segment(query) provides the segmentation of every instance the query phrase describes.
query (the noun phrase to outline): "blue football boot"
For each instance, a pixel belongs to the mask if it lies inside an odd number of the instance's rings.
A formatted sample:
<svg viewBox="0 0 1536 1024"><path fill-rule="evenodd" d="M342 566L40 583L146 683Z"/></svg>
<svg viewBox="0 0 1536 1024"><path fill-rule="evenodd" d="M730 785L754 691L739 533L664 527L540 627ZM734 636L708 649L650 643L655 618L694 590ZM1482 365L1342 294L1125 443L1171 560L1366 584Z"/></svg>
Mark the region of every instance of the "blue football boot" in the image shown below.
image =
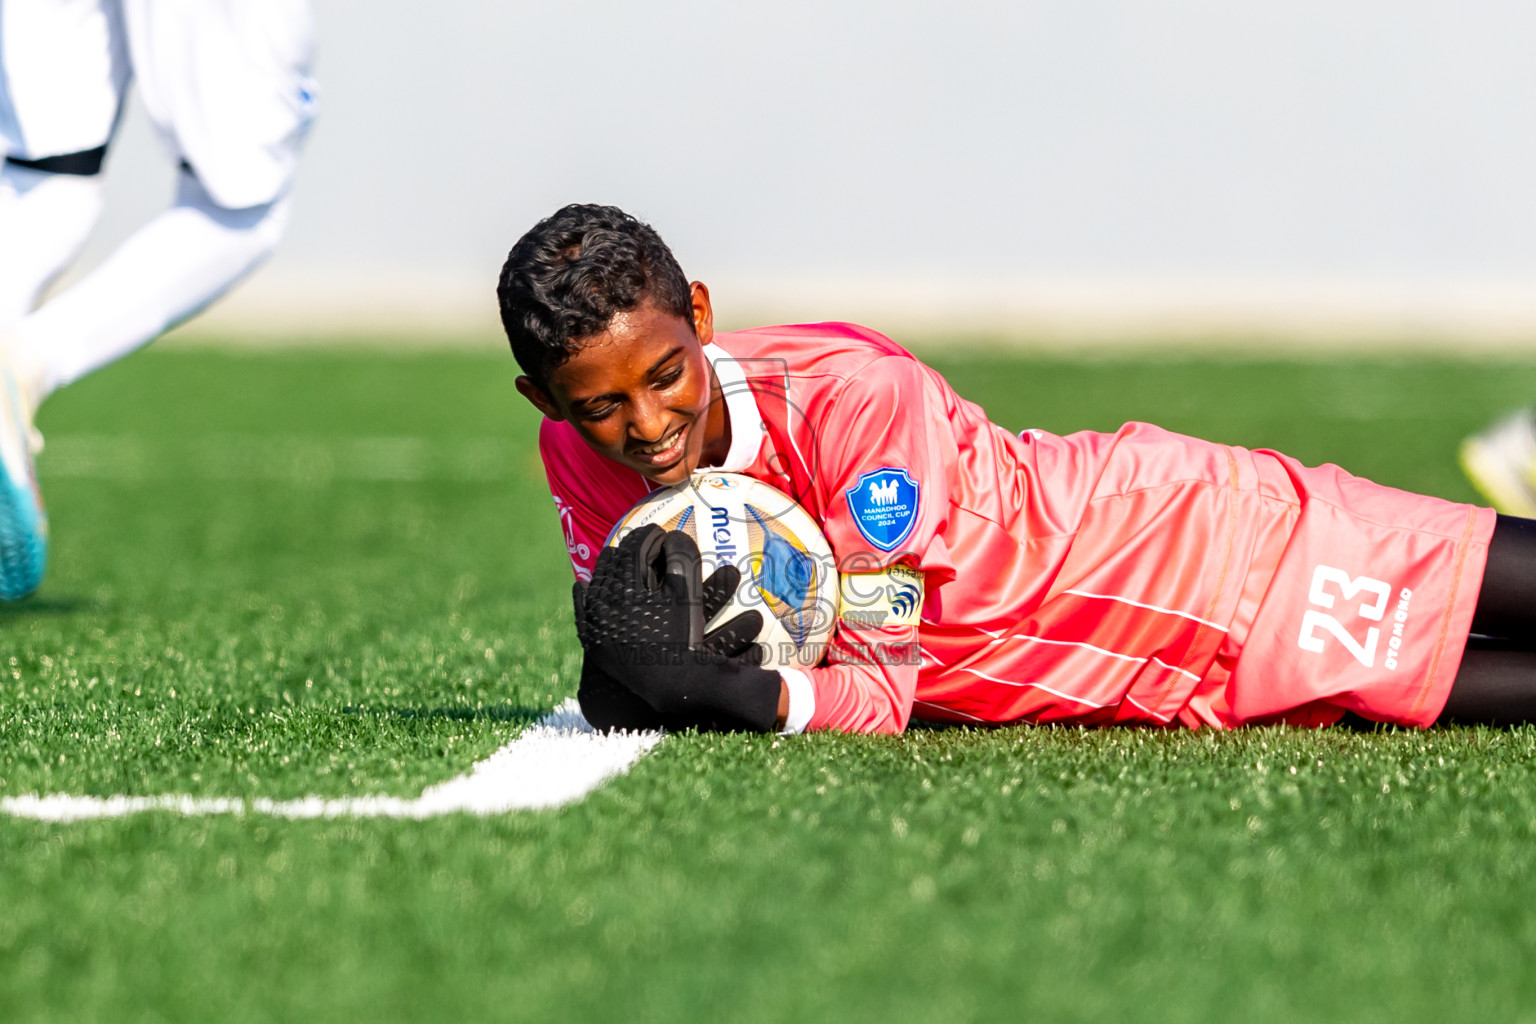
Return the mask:
<svg viewBox="0 0 1536 1024"><path fill-rule="evenodd" d="M15 352L0 339L0 600L16 601L36 591L45 573L48 543L48 524L36 476L33 454L38 438L32 426L33 410L32 390Z"/></svg>

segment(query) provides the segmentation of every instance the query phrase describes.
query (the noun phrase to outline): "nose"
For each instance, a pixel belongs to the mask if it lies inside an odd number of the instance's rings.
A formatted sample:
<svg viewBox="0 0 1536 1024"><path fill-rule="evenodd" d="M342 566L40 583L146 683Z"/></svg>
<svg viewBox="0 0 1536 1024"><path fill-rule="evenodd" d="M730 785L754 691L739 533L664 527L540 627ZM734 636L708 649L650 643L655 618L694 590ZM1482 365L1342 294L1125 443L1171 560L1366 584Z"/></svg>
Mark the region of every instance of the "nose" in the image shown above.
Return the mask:
<svg viewBox="0 0 1536 1024"><path fill-rule="evenodd" d="M650 444L660 440L664 435L667 428L669 418L665 404L658 396L648 395L635 404L632 422L633 429L641 443Z"/></svg>

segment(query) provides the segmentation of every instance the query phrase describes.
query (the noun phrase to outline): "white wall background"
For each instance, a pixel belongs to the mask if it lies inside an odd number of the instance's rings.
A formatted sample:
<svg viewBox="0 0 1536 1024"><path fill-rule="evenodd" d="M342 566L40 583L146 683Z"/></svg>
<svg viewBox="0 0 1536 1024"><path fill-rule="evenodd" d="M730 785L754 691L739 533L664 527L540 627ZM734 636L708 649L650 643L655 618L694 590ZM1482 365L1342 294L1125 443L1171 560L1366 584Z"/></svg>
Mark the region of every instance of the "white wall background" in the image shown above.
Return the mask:
<svg viewBox="0 0 1536 1024"><path fill-rule="evenodd" d="M299 180L292 233L264 273L204 324L492 325L491 288L504 251L533 221L567 201L613 201L654 222L692 275L712 281L725 320L840 315L979 329L1103 333L1197 329L1391 330L1536 336L1536 6L1526 2L1391 0L1027 0L1023 2L827 0L508 3L495 0L318 0L322 110ZM168 197L171 175L135 111L110 162L113 208L89 254L98 256Z"/></svg>

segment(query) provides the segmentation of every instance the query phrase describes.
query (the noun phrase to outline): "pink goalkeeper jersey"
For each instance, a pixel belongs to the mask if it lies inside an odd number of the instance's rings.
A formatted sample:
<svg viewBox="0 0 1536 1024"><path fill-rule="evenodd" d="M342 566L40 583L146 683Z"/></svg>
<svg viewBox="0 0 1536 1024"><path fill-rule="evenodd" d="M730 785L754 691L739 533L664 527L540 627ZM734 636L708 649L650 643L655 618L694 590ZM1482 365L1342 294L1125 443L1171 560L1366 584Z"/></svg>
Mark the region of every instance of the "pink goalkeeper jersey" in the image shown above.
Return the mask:
<svg viewBox="0 0 1536 1024"><path fill-rule="evenodd" d="M822 664L807 671L816 702L808 728L900 732L911 717L958 722L1066 721L1229 726L1258 720L1326 724L1350 709L1380 720L1429 725L1443 706L1465 642L1493 520L1492 512L1380 487L1330 466L1308 469L1281 455L1204 442L1133 422L1115 433L1013 434L989 421L981 408L959 397L941 376L878 332L835 322L723 333L706 349L725 394L733 439L723 470L749 475L792 494L822 526L842 567L899 563L921 570L926 591L918 627L841 620ZM539 443L575 572L585 579L612 525L651 488L645 478L589 450L569 424L545 420Z"/></svg>

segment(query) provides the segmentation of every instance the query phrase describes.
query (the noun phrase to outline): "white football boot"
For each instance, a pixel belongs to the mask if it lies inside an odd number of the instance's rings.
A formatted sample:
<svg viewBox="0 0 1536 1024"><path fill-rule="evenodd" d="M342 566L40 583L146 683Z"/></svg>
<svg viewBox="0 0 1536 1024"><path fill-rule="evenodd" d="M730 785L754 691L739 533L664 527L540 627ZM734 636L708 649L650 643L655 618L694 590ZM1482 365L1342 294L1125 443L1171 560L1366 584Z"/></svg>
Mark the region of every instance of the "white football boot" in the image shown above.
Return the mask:
<svg viewBox="0 0 1536 1024"><path fill-rule="evenodd" d="M1461 466L1473 485L1497 511L1509 515L1536 519L1536 417L1531 409L1523 409L1499 421L1481 433L1473 435L1463 441L1460 451Z"/></svg>
<svg viewBox="0 0 1536 1024"><path fill-rule="evenodd" d="M0 600L16 601L36 591L45 573L48 543L48 524L35 472L34 453L41 448L41 438L33 428L33 416L42 376L35 359L0 332Z"/></svg>

